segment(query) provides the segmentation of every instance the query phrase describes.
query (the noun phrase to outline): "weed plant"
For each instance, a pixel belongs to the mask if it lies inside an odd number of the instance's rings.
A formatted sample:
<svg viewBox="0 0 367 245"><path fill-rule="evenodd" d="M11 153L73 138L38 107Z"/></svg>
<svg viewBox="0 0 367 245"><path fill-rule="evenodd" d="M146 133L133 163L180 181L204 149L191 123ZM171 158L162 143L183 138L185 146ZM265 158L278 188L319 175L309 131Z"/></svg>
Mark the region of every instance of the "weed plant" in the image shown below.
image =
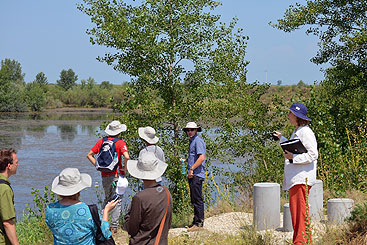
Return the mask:
<svg viewBox="0 0 367 245"><path fill-rule="evenodd" d="M27 205L26 211L23 215L22 220L16 224L16 229L18 237L20 244L53 244L53 238L52 234L47 225L45 221L46 208L48 204L56 201L56 197L49 187L45 186L43 193L36 189L32 188L31 194L34 196L32 205Z"/></svg>

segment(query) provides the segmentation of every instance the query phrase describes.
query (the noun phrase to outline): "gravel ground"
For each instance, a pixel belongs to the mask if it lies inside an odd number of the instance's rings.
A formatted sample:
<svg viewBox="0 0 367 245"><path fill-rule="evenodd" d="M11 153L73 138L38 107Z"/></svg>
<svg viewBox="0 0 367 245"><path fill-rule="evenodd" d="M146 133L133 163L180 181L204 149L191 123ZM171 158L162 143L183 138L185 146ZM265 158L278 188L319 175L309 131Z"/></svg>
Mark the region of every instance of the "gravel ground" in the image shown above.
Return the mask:
<svg viewBox="0 0 367 245"><path fill-rule="evenodd" d="M253 217L252 213L238 212L233 212L229 213L225 213L211 217L205 219L204 228L202 231L191 232L187 232L187 228L178 228L170 229L169 233L169 237L173 237L185 234L191 237L197 236L202 232L208 233L209 232L221 234L227 234L236 235L240 233L246 226L252 226L253 221ZM259 231L259 234L264 235L271 236L274 243L272 244L291 244L293 232L283 232L283 213L280 216L281 219L279 228L261 231ZM315 239L326 231L326 226L325 222L321 221L322 222L312 222L311 226L313 231L313 239ZM127 238L127 232L120 230L115 236L116 244L126 244Z"/></svg>
<svg viewBox="0 0 367 245"><path fill-rule="evenodd" d="M237 212L231 212L222 214L205 219L204 230L214 233L225 234L237 235L243 230L245 226L252 226L253 220L253 213ZM283 215L281 212L280 219L280 224L279 228L275 229L271 229L262 231L257 231L262 235L267 235L272 237L274 244L289 244L289 241L292 241L293 232L283 232ZM326 224L322 221L320 222L312 222L311 226L313 233L313 238L315 239L326 231ZM189 236L193 236L197 235L197 232L189 232L184 228L176 228L170 230L169 235L171 237L178 236L182 234L188 234Z"/></svg>

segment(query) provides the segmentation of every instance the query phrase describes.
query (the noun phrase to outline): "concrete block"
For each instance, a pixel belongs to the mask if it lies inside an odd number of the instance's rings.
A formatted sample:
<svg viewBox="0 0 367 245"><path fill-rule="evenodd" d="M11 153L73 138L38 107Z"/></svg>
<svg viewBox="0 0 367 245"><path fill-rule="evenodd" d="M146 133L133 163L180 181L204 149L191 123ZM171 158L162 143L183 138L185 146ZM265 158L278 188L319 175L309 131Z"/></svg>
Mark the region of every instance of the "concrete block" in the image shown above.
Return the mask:
<svg viewBox="0 0 367 245"><path fill-rule="evenodd" d="M316 180L316 181L310 190L309 195L309 214L311 218L312 221L320 221L323 217L323 182L320 180Z"/></svg>
<svg viewBox="0 0 367 245"><path fill-rule="evenodd" d="M253 195L253 224L257 230L274 229L280 227L280 185L277 183L270 183L264 182L266 183L258 183L254 184Z"/></svg>
<svg viewBox="0 0 367 245"><path fill-rule="evenodd" d="M354 201L352 199L342 198L337 198L333 199L329 199L327 205L327 210L328 218L329 222L330 222L334 224L342 224L346 218L350 216L350 213L354 205Z"/></svg>
<svg viewBox="0 0 367 245"><path fill-rule="evenodd" d="M286 232L292 232L293 230L291 215L289 205L289 203L287 203L283 205L283 231Z"/></svg>

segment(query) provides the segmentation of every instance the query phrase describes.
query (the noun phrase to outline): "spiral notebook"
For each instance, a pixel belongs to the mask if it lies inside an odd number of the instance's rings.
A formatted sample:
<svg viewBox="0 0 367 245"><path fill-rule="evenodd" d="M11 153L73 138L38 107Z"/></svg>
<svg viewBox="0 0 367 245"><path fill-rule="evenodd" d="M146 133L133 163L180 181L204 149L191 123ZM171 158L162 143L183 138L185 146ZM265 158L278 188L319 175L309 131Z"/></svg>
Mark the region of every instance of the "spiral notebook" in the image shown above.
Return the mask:
<svg viewBox="0 0 367 245"><path fill-rule="evenodd" d="M285 141L281 143L280 144L280 145L284 151L286 150L294 154L298 154L307 153L307 149L305 147L299 139L293 139L291 140Z"/></svg>

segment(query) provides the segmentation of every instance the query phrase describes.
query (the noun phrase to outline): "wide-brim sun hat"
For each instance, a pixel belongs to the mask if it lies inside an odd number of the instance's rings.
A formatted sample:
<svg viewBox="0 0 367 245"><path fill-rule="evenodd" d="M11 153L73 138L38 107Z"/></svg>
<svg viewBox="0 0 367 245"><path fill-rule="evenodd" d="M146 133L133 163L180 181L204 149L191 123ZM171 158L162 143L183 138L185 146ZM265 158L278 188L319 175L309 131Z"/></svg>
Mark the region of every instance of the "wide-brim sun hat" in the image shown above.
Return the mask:
<svg viewBox="0 0 367 245"><path fill-rule="evenodd" d="M159 140L160 139L156 136L156 132L155 129L149 126L145 127L139 127L138 130L139 137L141 138L150 144L156 144Z"/></svg>
<svg viewBox="0 0 367 245"><path fill-rule="evenodd" d="M184 128L183 127L183 131L185 131L186 133L187 129L197 129L198 132L201 132L202 131L201 127L197 127L199 126L194 122L188 122Z"/></svg>
<svg viewBox="0 0 367 245"><path fill-rule="evenodd" d="M304 104L297 102L292 104L289 110L296 116L299 118L303 119L304 120L311 121L313 120L308 117L307 116L307 108Z"/></svg>
<svg viewBox="0 0 367 245"><path fill-rule="evenodd" d="M78 169L76 168L64 168L66 169L62 170L60 174L53 180L52 185L51 191L58 195L65 196L71 196L75 194L88 187L91 187L92 181L92 179L90 175L85 173L80 173Z"/></svg>
<svg viewBox="0 0 367 245"><path fill-rule="evenodd" d="M105 130L105 131L108 135L113 136L117 135L127 130L127 126L124 124L122 124L118 121L111 121L113 122L109 123Z"/></svg>
<svg viewBox="0 0 367 245"><path fill-rule="evenodd" d="M163 175L168 165L164 162L158 159L153 152L144 152L139 158L138 160L128 160L127 163L127 169L130 174L134 177L140 179L151 180L155 180Z"/></svg>

